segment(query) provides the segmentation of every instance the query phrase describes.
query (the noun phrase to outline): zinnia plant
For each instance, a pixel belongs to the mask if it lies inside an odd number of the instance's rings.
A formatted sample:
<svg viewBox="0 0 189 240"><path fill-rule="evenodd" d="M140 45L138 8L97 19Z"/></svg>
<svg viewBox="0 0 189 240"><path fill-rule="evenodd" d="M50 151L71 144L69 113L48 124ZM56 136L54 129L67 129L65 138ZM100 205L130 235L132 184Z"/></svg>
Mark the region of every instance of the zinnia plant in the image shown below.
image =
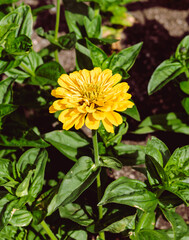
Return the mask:
<svg viewBox="0 0 189 240"><path fill-rule="evenodd" d="M68 74L62 74L58 80L59 87L54 90L53 89L51 94L57 98L61 98L63 99L56 100L49 109L50 113L53 113L60 110L59 121L63 122L63 129L68 130L75 125L75 129L80 129L85 124L88 128L92 130L94 154L94 158L96 166L99 166L99 156L97 134L96 128L98 130L101 120L107 132L114 133L114 129L113 125L116 126L120 125L123 121L122 116L116 111L120 112L133 107L134 103L128 100L132 97L128 92L129 86L126 82L119 83L122 78L120 74L112 75L112 71L108 69L102 71L100 67L97 67L90 71L85 69ZM102 198L100 174L97 177L97 187L98 201ZM99 214L99 221L103 216L103 211L102 206L98 206ZM104 232L99 232L101 239L105 239L105 235Z"/></svg>
<svg viewBox="0 0 189 240"><path fill-rule="evenodd" d="M97 67L90 71L85 69L68 74L62 74L58 80L59 85L61 86L54 90L53 89L51 94L57 98L63 98L54 102L49 110L51 114L57 111L62 111L59 116L59 121L63 122L63 129L68 130L75 125L75 129L79 129L85 124L91 130L98 129L101 121L107 132L113 133L114 131L113 125L117 126L121 124L123 120L121 116L118 112L124 111L128 108L132 108L134 104L130 101L131 95L127 92L129 88L128 84L125 82L119 83L122 78L120 74L112 75L112 71L108 69L103 71Z"/></svg>

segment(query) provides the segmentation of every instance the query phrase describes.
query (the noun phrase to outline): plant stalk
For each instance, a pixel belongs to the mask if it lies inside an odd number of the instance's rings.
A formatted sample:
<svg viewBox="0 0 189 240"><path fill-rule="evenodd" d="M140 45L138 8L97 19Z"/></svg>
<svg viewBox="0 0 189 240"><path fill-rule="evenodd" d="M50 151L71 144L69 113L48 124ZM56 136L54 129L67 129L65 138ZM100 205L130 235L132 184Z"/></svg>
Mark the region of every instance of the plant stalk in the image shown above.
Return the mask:
<svg viewBox="0 0 189 240"><path fill-rule="evenodd" d="M24 71L25 69L25 73L26 72L32 76L35 77L35 73L30 69L22 62L21 61L20 66Z"/></svg>
<svg viewBox="0 0 189 240"><path fill-rule="evenodd" d="M98 143L97 134L97 130L93 130L92 133L92 137L94 152L94 157L95 163L98 167L99 163L99 158ZM98 202L100 202L102 196L101 185L100 172L97 176L97 194ZM103 208L102 206L98 206L99 218L99 220L101 220L103 216ZM105 240L105 233L103 232L99 232L100 239Z"/></svg>
<svg viewBox="0 0 189 240"><path fill-rule="evenodd" d="M55 33L54 37L55 41L58 41L58 33L59 29L60 17L60 0L57 0L56 13L56 20L55 29ZM59 62L58 53L58 50L55 50L54 54L56 62L60 63Z"/></svg>
<svg viewBox="0 0 189 240"><path fill-rule="evenodd" d="M137 225L136 228L135 232L139 232L142 227L144 222L146 218L147 212L144 212Z"/></svg>
<svg viewBox="0 0 189 240"><path fill-rule="evenodd" d="M50 238L52 240L58 240L54 234L48 226L45 221L42 221L41 224L44 229Z"/></svg>

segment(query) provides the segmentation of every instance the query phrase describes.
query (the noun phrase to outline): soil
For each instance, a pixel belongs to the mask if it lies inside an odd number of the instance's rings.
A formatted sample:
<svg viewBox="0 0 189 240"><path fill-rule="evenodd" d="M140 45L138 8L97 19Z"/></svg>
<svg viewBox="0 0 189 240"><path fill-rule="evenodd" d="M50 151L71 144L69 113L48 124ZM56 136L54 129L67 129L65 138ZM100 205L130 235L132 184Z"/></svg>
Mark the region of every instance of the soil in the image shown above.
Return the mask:
<svg viewBox="0 0 189 240"><path fill-rule="evenodd" d="M178 99L178 94L175 87L171 82L158 92L150 96L147 93L147 86L150 78L153 72L158 65L173 54L177 46L184 36L189 35L189 0L140 0L140 1L128 4L126 7L128 11L134 18L134 23L132 27L125 28L122 34L121 43L122 49L143 41L143 46L135 64L129 72L131 77L128 80L132 97L139 111L142 120L151 115L161 113L166 113L174 111L180 111L182 108ZM189 144L189 139L188 135L171 133L157 132L152 134L140 135L128 134L123 138L127 141L134 141L134 144L145 144L146 140L152 135L154 135L161 139L169 148L172 151L179 147ZM55 16L56 9L54 7L49 11L43 12L39 15L35 24L35 28L42 26L46 30L54 30ZM62 51L59 56L62 65L67 72L72 71L75 66L75 54L73 50L70 51ZM125 167L120 171L113 171L111 177L116 178L123 175L144 180L144 176L140 175L130 168ZM33 40L34 50L38 51L49 43L47 41L38 37L34 31ZM31 0L24 1L33 8L46 4L56 4L56 0ZM176 211L187 221L189 221L189 209L182 205ZM68 31L63 14L63 5L61 11L60 33L64 34ZM161 229L169 227L169 225L164 219L159 219L156 226ZM135 130L139 124L136 121L129 119L130 130Z"/></svg>

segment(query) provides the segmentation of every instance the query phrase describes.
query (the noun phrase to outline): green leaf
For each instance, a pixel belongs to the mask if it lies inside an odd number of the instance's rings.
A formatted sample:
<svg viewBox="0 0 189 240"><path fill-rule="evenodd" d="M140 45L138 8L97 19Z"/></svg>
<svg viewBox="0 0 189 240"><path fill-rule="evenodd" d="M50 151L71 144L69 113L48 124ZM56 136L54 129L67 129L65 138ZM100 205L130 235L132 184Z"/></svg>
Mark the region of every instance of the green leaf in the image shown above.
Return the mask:
<svg viewBox="0 0 189 240"><path fill-rule="evenodd" d="M188 57L189 51L189 44L188 46L189 39L189 35L188 35L184 37L181 41L177 47L175 54L175 57L180 60L181 59L186 59Z"/></svg>
<svg viewBox="0 0 189 240"><path fill-rule="evenodd" d="M6 104L10 103L10 102L12 98L12 83L13 83L15 79L11 78L7 78L7 79L1 81L0 84L0 93L1 91L0 98L0 104Z"/></svg>
<svg viewBox="0 0 189 240"><path fill-rule="evenodd" d="M44 64L38 67L35 72L35 78L32 78L30 83L42 86L46 85L57 86L57 81L61 74L65 73L64 69L62 67L59 63L55 62L52 61Z"/></svg>
<svg viewBox="0 0 189 240"><path fill-rule="evenodd" d="M129 116L137 121L141 121L140 116L140 115L136 106L135 104L132 108L127 108L124 112L123 110L122 114L125 114Z"/></svg>
<svg viewBox="0 0 189 240"><path fill-rule="evenodd" d="M11 178L12 172L12 165L10 160L6 159L0 158L0 186L2 181L3 184L4 180L6 183L8 180L12 180L12 176Z"/></svg>
<svg viewBox="0 0 189 240"><path fill-rule="evenodd" d="M140 124L138 129L133 132L133 133L138 134L144 134L149 133L160 130L163 131L173 131L179 133L188 134L189 136L189 127L185 122L186 120L184 115L179 113L169 112L171 113L163 114L159 114L150 116L144 119Z"/></svg>
<svg viewBox="0 0 189 240"><path fill-rule="evenodd" d="M147 145L146 150L146 163L147 173L148 179L151 185L157 185L159 184L166 185L168 181L168 178L163 168L163 159L161 154L160 151L151 145Z"/></svg>
<svg viewBox="0 0 189 240"><path fill-rule="evenodd" d="M163 158L163 163L161 160L161 164L160 164L163 168L168 161L171 156L171 154L167 146L159 139L153 136L152 136L150 140L149 139L147 144L150 148L150 146L156 148L159 152L160 150L161 155Z"/></svg>
<svg viewBox="0 0 189 240"><path fill-rule="evenodd" d="M17 37L21 35L25 35L29 37L29 38L31 37L33 24L32 16L30 7L27 5L23 5L13 10L15 11L12 11L4 17L2 18L0 22L0 26L3 26L7 24L12 23L16 24L19 26L16 30L15 33L15 37Z"/></svg>
<svg viewBox="0 0 189 240"><path fill-rule="evenodd" d="M49 5L44 5L39 7L32 10L32 14L33 16L37 16L37 14L45 10L48 10L55 7L55 5L53 4L47 4Z"/></svg>
<svg viewBox="0 0 189 240"><path fill-rule="evenodd" d="M22 197L28 195L28 190L31 179L32 178L33 172L34 171L30 170L25 178L18 186L15 193L17 197Z"/></svg>
<svg viewBox="0 0 189 240"><path fill-rule="evenodd" d="M103 50L99 48L87 39L86 40L87 44L87 48L88 48L90 53L90 57L92 61L94 67L101 67L102 63L107 59L107 55L106 54Z"/></svg>
<svg viewBox="0 0 189 240"><path fill-rule="evenodd" d="M155 227L156 218L155 217L155 213L154 211L144 212L143 212L139 210L141 212L140 217L138 221L139 223L141 219L142 220L142 224L140 225L140 229L149 229L147 230L152 229L152 231Z"/></svg>
<svg viewBox="0 0 189 240"><path fill-rule="evenodd" d="M18 56L27 55L31 49L32 45L32 42L30 38L25 35L21 35L15 38L14 33L13 33L9 34L9 35L5 45L5 51L9 54L14 56L14 57Z"/></svg>
<svg viewBox="0 0 189 240"><path fill-rule="evenodd" d="M17 68L12 68L6 72L5 73L8 77L12 77L16 79L14 80L19 83L23 83L25 79L30 77L30 74L25 72L24 71Z"/></svg>
<svg viewBox="0 0 189 240"><path fill-rule="evenodd" d="M18 107L18 106L11 104L0 104L0 118L1 118L11 113L17 109Z"/></svg>
<svg viewBox="0 0 189 240"><path fill-rule="evenodd" d="M96 167L91 158L85 156L80 158L65 176L61 184L60 185L58 192L53 199L48 207L48 215L49 215L54 211L61 205L65 205L72 202L78 198L82 193L84 191L91 185L96 178L96 177L99 173L100 169Z"/></svg>
<svg viewBox="0 0 189 240"><path fill-rule="evenodd" d="M172 80L173 80L183 72L184 72L184 68L183 70L181 63L177 62L173 62L170 60L165 60L156 68L152 75L150 80L148 84L148 94L150 95L157 91L167 84L169 82Z"/></svg>
<svg viewBox="0 0 189 240"><path fill-rule="evenodd" d="M85 27L86 33L87 31L88 38L100 38L101 34L101 17L102 16L99 15L95 16L90 22L90 20L88 17L84 16L83 22Z"/></svg>
<svg viewBox="0 0 189 240"><path fill-rule="evenodd" d="M83 230L71 230L70 232L69 230L65 238L65 239L70 240L82 240L80 239L84 240L87 240L88 238L87 232Z"/></svg>
<svg viewBox="0 0 189 240"><path fill-rule="evenodd" d="M109 156L100 156L100 166L109 168L116 169L118 170L122 168L122 164L117 158Z"/></svg>
<svg viewBox="0 0 189 240"><path fill-rule="evenodd" d="M70 32L75 32L77 39L81 39L83 37L82 30L82 26L84 26L84 16L89 17L90 11L94 11L90 7L83 3L77 3L77 1L75 0L70 1L68 0L63 0L63 1L65 8L65 15L68 26Z"/></svg>
<svg viewBox="0 0 189 240"><path fill-rule="evenodd" d="M128 72L129 70L133 65L141 49L142 45L142 43L138 43L128 48L121 50L118 54L114 55L110 63L109 68L114 71L113 72L117 69L115 68L120 68L124 69L124 71Z"/></svg>
<svg viewBox="0 0 189 240"><path fill-rule="evenodd" d="M89 143L86 139L82 137L82 135L72 131L68 131L64 130L61 131L55 130L44 135L44 139L51 144L56 148L63 154L70 159L74 161L76 161L79 153L79 149L83 147L88 145Z"/></svg>
<svg viewBox="0 0 189 240"><path fill-rule="evenodd" d="M69 219L72 221L77 223L82 226L87 226L93 222L92 215L92 208L89 206L82 206L76 203L70 203L64 206L60 206L59 209L60 217L63 218Z"/></svg>
<svg viewBox="0 0 189 240"><path fill-rule="evenodd" d="M36 147L45 148L49 146L49 144L47 143L31 129L27 130L19 130L18 135L16 136L11 136L0 134L0 146L13 147Z"/></svg>
<svg viewBox="0 0 189 240"><path fill-rule="evenodd" d="M179 148L176 149L170 158L166 165L164 169L167 175L167 177L168 175L171 183L172 179L174 181L177 179L182 179L187 176L188 178L189 174L189 145L186 145L186 146Z"/></svg>
<svg viewBox="0 0 189 240"><path fill-rule="evenodd" d="M0 5L9 4L19 1L17 0L1 0Z"/></svg>
<svg viewBox="0 0 189 240"><path fill-rule="evenodd" d="M18 24L12 23L10 22L9 24L7 21L7 24L3 25L0 26L0 45L4 43L11 32L12 32L19 27Z"/></svg>
<svg viewBox="0 0 189 240"><path fill-rule="evenodd" d="M44 183L44 179L45 169L48 158L48 154L46 150L44 149L42 149L38 155L36 157L34 164L36 167L34 171L34 175L33 175L29 189L29 194L34 198L36 198L39 193L42 189Z"/></svg>
<svg viewBox="0 0 189 240"><path fill-rule="evenodd" d="M26 210L16 210L13 215L9 223L14 226L21 227L28 226L32 220L33 216L32 216L31 212L30 212Z"/></svg>
<svg viewBox="0 0 189 240"><path fill-rule="evenodd" d="M182 105L184 108L187 114L189 115L189 97L185 97L182 101L182 103L181 101Z"/></svg>
<svg viewBox="0 0 189 240"><path fill-rule="evenodd" d="M135 240L170 240L170 239L165 232L164 232L160 230L148 230L144 229L146 230L142 230L135 235L130 239Z"/></svg>
<svg viewBox="0 0 189 240"><path fill-rule="evenodd" d="M139 145L134 145L119 143L113 148L115 149L118 156L120 156L122 157L118 159L122 162L123 165L132 165L143 164L145 161L145 146Z"/></svg>
<svg viewBox="0 0 189 240"><path fill-rule="evenodd" d="M187 225L182 217L178 214L172 210L162 209L161 209L164 215L171 224L173 229L174 235L174 240L179 240L187 233L188 229Z"/></svg>
<svg viewBox="0 0 189 240"><path fill-rule="evenodd" d="M146 189L146 184L140 181L123 177L121 177L110 184L109 184L105 191L103 198L101 200L98 205L103 205L109 203L115 203L128 205L137 208L141 209L145 211L151 211L156 208L158 201L155 195L151 192Z"/></svg>
<svg viewBox="0 0 189 240"><path fill-rule="evenodd" d="M189 81L184 81L180 82L180 89L185 93L189 95Z"/></svg>
<svg viewBox="0 0 189 240"><path fill-rule="evenodd" d="M76 68L77 70L82 69L86 69L90 70L93 69L93 65L90 57L90 53L89 49L85 47L85 41L84 43L82 39L81 41L77 41L75 46L76 48Z"/></svg>

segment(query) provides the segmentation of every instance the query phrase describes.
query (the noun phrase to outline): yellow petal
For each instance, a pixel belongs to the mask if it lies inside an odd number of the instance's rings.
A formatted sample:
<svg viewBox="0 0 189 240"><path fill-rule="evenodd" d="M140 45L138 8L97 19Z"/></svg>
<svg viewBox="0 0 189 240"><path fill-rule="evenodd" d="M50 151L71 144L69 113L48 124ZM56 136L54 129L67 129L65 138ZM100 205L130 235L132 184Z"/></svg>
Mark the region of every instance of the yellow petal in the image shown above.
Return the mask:
<svg viewBox="0 0 189 240"><path fill-rule="evenodd" d="M117 73L117 74L114 75L108 80L114 84L111 85L114 85L121 81L122 77L121 75Z"/></svg>
<svg viewBox="0 0 189 240"><path fill-rule="evenodd" d="M102 122L107 132L114 133L114 129L112 124L109 122L107 118L106 117L103 121L102 119Z"/></svg>
<svg viewBox="0 0 189 240"><path fill-rule="evenodd" d="M99 125L100 121L95 119L92 115L93 114L89 113L88 114L85 121L86 126L90 129L98 129L99 127Z"/></svg>
<svg viewBox="0 0 189 240"><path fill-rule="evenodd" d="M75 114L72 114L74 112L70 112L72 113L68 115L64 115L66 116L64 117L68 116L67 117L64 122L63 127L63 129L68 130L73 127L79 117L80 114L75 112Z"/></svg>
<svg viewBox="0 0 189 240"><path fill-rule="evenodd" d="M80 116L76 119L75 124L75 129L78 130L79 129L84 125L85 117L86 114L80 114Z"/></svg>
<svg viewBox="0 0 189 240"><path fill-rule="evenodd" d="M107 69L103 71L102 72L99 76L99 80L100 78L102 82L105 82L109 80L112 76L112 70L108 69Z"/></svg>
<svg viewBox="0 0 189 240"><path fill-rule="evenodd" d="M105 112L100 111L96 111L93 113L93 117L97 120L101 120L105 118Z"/></svg>
<svg viewBox="0 0 189 240"><path fill-rule="evenodd" d="M59 87L55 89L54 88L51 92L51 95L57 98L63 98L65 95L65 89L64 89L60 87Z"/></svg>
<svg viewBox="0 0 189 240"><path fill-rule="evenodd" d="M96 111L96 109L94 109L95 105L96 104L92 103L89 108L87 105L86 110L88 113L92 113Z"/></svg>
<svg viewBox="0 0 189 240"><path fill-rule="evenodd" d="M97 110L108 112L106 111L111 111L111 105L106 104L106 105L99 107L98 106Z"/></svg>
<svg viewBox="0 0 189 240"><path fill-rule="evenodd" d="M55 113L57 111L53 106L52 104L49 108L49 113Z"/></svg>
<svg viewBox="0 0 189 240"><path fill-rule="evenodd" d="M115 112L111 111L112 112L106 112L106 117L109 121L110 122L114 125L117 126L121 124L123 120L120 114L119 114Z"/></svg>
<svg viewBox="0 0 189 240"><path fill-rule="evenodd" d="M62 103L62 100L57 100L55 101L54 101L53 105L54 109L58 110L56 111L63 110L67 107L64 106L66 105Z"/></svg>
<svg viewBox="0 0 189 240"><path fill-rule="evenodd" d="M79 73L83 76L84 80L86 83L90 83L90 74L89 70L83 69L84 70L80 70Z"/></svg>
<svg viewBox="0 0 189 240"><path fill-rule="evenodd" d="M101 68L97 67L95 68L94 69L90 71L91 81L91 83L96 84L98 80L98 78L101 72L102 72Z"/></svg>
<svg viewBox="0 0 189 240"><path fill-rule="evenodd" d="M67 118L69 118L70 114L72 111L72 109L67 109L63 111L62 111L59 116L58 119L60 122L64 123Z"/></svg>

